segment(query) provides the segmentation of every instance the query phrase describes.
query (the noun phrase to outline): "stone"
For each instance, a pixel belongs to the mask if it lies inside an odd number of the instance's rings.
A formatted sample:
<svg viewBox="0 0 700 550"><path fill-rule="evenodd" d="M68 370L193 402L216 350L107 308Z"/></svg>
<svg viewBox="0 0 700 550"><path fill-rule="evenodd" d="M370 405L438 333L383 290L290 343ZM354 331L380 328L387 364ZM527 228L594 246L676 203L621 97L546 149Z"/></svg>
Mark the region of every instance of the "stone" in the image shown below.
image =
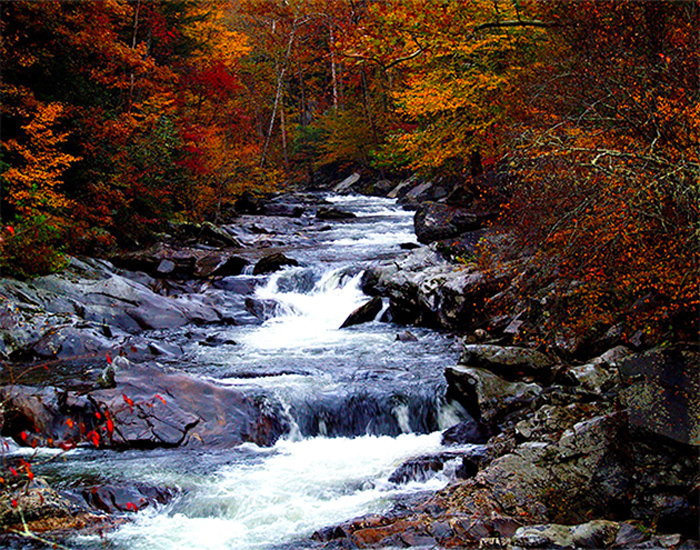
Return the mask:
<svg viewBox="0 0 700 550"><path fill-rule="evenodd" d="M260 214L264 212L264 206L262 200L248 191L244 191L235 203L235 209L237 214Z"/></svg>
<svg viewBox="0 0 700 550"><path fill-rule="evenodd" d="M138 483L127 485L104 485L88 487L81 491L81 495L88 506L106 513L132 512L134 513L146 508L165 504L171 501L177 493L176 489L154 487Z"/></svg>
<svg viewBox="0 0 700 550"><path fill-rule="evenodd" d="M409 342L418 341L418 339L414 334L409 331L406 330L401 332L397 334L395 339L396 341L405 342Z"/></svg>
<svg viewBox="0 0 700 550"><path fill-rule="evenodd" d="M520 380L526 377L532 377L538 379L547 379L551 377L556 361L545 354L532 349L512 346L502 346L483 344L469 344L464 346L459 362L462 365L482 368L511 381Z"/></svg>
<svg viewBox="0 0 700 550"><path fill-rule="evenodd" d="M371 322L374 320L381 311L383 307L383 300L379 297L374 297L352 312L343 323L340 328L345 328L356 325Z"/></svg>
<svg viewBox="0 0 700 550"><path fill-rule="evenodd" d="M361 177L361 176L358 172L354 172L349 176L336 185L333 189L333 193L341 194L348 193L352 189L354 185L358 183Z"/></svg>
<svg viewBox="0 0 700 550"><path fill-rule="evenodd" d="M490 423L497 422L507 414L527 406L542 392L542 387L534 383L516 382L511 382L485 369L458 365L446 369L445 374L448 384L447 394L448 398L459 402L475 420Z"/></svg>
<svg viewBox="0 0 700 550"><path fill-rule="evenodd" d="M622 400L629 413L631 425L651 433L665 437L684 444L700 447L700 371L697 367L700 363L700 355L697 351L678 347L652 349L643 353L630 356L620 361L618 367L623 383L629 386L621 392Z"/></svg>
<svg viewBox="0 0 700 550"><path fill-rule="evenodd" d="M276 316L280 310L280 303L272 299L259 299L251 297L245 297L245 306L246 310L259 320L264 321Z"/></svg>
<svg viewBox="0 0 700 550"><path fill-rule="evenodd" d="M295 259L289 258L280 252L276 252L263 257L255 265L253 271L254 275L268 274L279 270L286 266L298 266L299 262Z"/></svg>
<svg viewBox="0 0 700 550"><path fill-rule="evenodd" d="M335 208L321 207L317 210L316 218L322 220L344 220L353 219L357 217L354 213L350 212L346 212Z"/></svg>
<svg viewBox="0 0 700 550"><path fill-rule="evenodd" d="M68 531L85 528L89 523L96 524L105 518L101 515L91 514L85 510L77 509L70 500L49 486L42 478L37 477L21 490L11 491L3 491L0 495L0 531L5 533L12 529L22 532L27 529L32 533L41 533L49 531Z"/></svg>
<svg viewBox="0 0 700 550"><path fill-rule="evenodd" d="M406 461L396 470L395 470L387 480L393 483L402 484L414 481L422 482L430 478L434 473L443 470L445 459L438 456L428 456L426 457L419 457Z"/></svg>
<svg viewBox="0 0 700 550"><path fill-rule="evenodd" d="M457 445L485 443L494 433L490 427L482 423L472 419L467 419L449 428L443 432L441 441L443 445Z"/></svg>
<svg viewBox="0 0 700 550"><path fill-rule="evenodd" d="M306 210L306 208L300 205L296 205L280 203L270 203L265 206L264 210L264 214L268 216L277 216L295 218L300 218Z"/></svg>
<svg viewBox="0 0 700 550"><path fill-rule="evenodd" d="M414 217L414 228L418 241L424 244L459 236L463 233L481 228L482 222L476 214L460 209L439 203L425 202L420 205Z"/></svg>
<svg viewBox="0 0 700 550"><path fill-rule="evenodd" d="M0 387L0 399L4 404L3 433L22 445L59 446L85 443L85 434L94 430L103 434L99 441L99 446L121 449L191 446L232 447L245 442L252 442L262 446L271 445L290 428L276 404L247 396L236 389L223 386L179 372L166 372L161 368L126 364L115 372L115 387L96 389L82 395L52 387L38 388L17 385ZM113 433L104 433L104 423L109 416L113 424Z"/></svg>
<svg viewBox="0 0 700 550"><path fill-rule="evenodd" d="M159 368L133 365L129 370L119 370L116 377L117 385L116 389L104 389L91 392L87 396L99 411L109 410L114 423L114 431L106 446L118 448L143 448L189 446L201 446L223 448L236 446L244 442L252 442L262 446L269 446L290 429L274 404L255 400L246 396L237 389L226 387L179 372L165 372Z"/></svg>

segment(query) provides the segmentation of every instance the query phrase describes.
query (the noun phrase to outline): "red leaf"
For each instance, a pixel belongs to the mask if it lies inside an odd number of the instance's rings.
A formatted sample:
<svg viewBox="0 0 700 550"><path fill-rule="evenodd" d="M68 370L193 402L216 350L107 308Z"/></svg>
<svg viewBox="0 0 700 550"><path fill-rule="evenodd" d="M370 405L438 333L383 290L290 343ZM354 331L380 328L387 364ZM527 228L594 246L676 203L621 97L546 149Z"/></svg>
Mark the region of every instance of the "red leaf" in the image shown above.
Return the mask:
<svg viewBox="0 0 700 550"><path fill-rule="evenodd" d="M17 508L18 507L18 503L16 499L12 499L11 503L12 503L13 508Z"/></svg>
<svg viewBox="0 0 700 550"><path fill-rule="evenodd" d="M13 227L9 225L4 229L6 229L8 233L10 233L11 236L13 236L15 235L15 231Z"/></svg>
<svg viewBox="0 0 700 550"><path fill-rule="evenodd" d="M106 353L106 359L109 365L110 364L112 363L112 360L109 354L110 353Z"/></svg>
<svg viewBox="0 0 700 550"><path fill-rule="evenodd" d="M134 405L134 403L132 399L127 396L128 395L123 394L123 398L126 403L131 407L135 406Z"/></svg>

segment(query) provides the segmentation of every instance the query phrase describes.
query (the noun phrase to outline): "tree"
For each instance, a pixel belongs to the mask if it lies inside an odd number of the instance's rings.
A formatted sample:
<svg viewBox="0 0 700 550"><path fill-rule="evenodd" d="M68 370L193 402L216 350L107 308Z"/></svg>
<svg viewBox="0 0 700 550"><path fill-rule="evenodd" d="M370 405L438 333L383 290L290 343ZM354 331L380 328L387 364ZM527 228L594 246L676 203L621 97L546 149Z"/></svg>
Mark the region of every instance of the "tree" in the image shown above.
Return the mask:
<svg viewBox="0 0 700 550"><path fill-rule="evenodd" d="M698 10L696 3L580 2L573 11L561 4L542 6L552 24L548 43L537 65L522 75L509 99L513 105L514 123L509 129L513 149L509 156L514 196L507 219L516 229L514 247L530 249L529 276L522 289L524 294L552 283L565 284L562 296L551 305L551 331L575 336L609 330L613 325L624 337L657 341L670 332L691 335L696 327L699 300L697 285L693 284L700 250L698 198L698 144L700 89L697 84Z"/></svg>

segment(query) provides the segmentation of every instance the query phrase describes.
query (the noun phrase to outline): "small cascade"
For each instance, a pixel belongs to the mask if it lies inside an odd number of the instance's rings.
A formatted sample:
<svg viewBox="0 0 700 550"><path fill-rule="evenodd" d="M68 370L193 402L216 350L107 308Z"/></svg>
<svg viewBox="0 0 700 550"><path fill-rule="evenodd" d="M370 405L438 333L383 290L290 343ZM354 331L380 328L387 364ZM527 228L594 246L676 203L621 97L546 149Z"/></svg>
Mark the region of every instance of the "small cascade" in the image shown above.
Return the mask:
<svg viewBox="0 0 700 550"><path fill-rule="evenodd" d="M328 198L341 209L356 213L358 218L345 222L330 222L323 230L311 228L288 251L299 263L266 276L252 275L252 265L240 276L227 277L218 287L246 304L245 323L216 328L217 340L236 343L214 347L185 342L189 372L235 387L258 403L263 403L291 429L274 447L264 449L248 444L219 453L197 449L171 449L159 456L134 453L75 460L73 467L90 475L103 470L124 472L125 478L181 487L182 496L166 507L137 513L134 520L106 535L109 547L118 550L152 550L178 548L193 550L266 550L305 547L297 543L317 530L358 516L389 511L397 500L415 492L441 489L449 480L444 472L407 484L389 482L392 473L408 459L441 451L439 431L469 417L459 405L445 402L444 368L457 360L459 351L450 337L422 328L411 328L411 338L397 338L404 328L380 321L382 311L374 321L340 329L347 316L370 299L361 291L362 270L372 262L394 257L400 252L400 244L414 240L412 215L387 199L348 196ZM81 538L79 547L92 550L105 547L105 541L97 536Z"/></svg>

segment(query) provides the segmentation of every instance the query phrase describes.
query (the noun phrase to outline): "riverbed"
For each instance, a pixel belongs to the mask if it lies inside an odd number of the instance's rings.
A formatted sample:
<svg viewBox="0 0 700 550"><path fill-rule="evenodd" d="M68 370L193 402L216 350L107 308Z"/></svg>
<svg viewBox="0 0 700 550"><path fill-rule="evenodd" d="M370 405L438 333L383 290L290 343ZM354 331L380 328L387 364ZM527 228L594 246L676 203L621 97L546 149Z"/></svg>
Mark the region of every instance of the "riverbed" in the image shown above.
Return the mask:
<svg viewBox="0 0 700 550"><path fill-rule="evenodd" d="M460 421L465 412L444 402L444 367L456 361L459 351L453 336L415 327L407 338L396 338L406 329L382 320L382 311L373 322L339 329L349 314L370 299L360 290L363 270L374 263L400 257L406 244L415 244L412 214L391 200L360 196L333 196L325 198L337 209L356 214L357 218L319 223L313 219L283 220L256 216L244 217L238 222L284 242L284 253L300 263L267 276L245 273L223 280L216 291L240 294L240 298L267 305L269 316L263 323L242 317L237 325L154 331L148 337L182 353L170 365L221 384L232 386L283 411L289 432L271 448L247 444L231 449L161 449L142 451L74 450L41 471L65 489L91 484L128 482L175 489L177 495L169 504L140 510L130 521L108 534L73 537L65 542L75 548L230 550L298 548L317 530L373 512L386 512L401 501L421 493L437 490L448 482L450 466L424 480L398 484L388 479L405 460L440 450L440 431ZM217 345L200 345L208 337Z"/></svg>

